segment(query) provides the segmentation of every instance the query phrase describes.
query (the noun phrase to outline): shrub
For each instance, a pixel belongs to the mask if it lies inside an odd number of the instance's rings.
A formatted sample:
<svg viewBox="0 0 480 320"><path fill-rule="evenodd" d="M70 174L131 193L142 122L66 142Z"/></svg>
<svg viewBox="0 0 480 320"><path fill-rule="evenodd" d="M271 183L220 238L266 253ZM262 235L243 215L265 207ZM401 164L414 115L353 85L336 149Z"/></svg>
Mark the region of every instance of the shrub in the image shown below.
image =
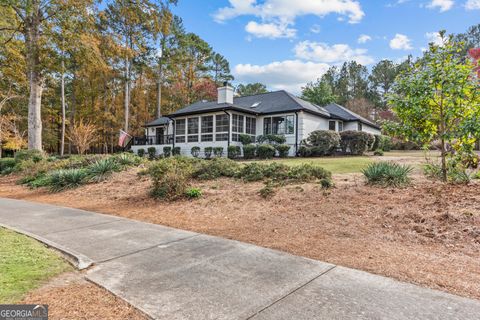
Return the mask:
<svg viewBox="0 0 480 320"><path fill-rule="evenodd" d="M340 133L341 137L341 147L343 152L346 153L348 152L354 155L363 155L364 152L368 150L369 146L369 142L371 142L371 135L365 132L357 131L344 131Z"/></svg>
<svg viewBox="0 0 480 320"><path fill-rule="evenodd" d="M270 159L274 157L275 155L275 147L269 144L262 144L257 146L257 154L260 159Z"/></svg>
<svg viewBox="0 0 480 320"><path fill-rule="evenodd" d="M149 160L154 160L156 158L156 154L157 152L155 147L149 147L147 148L148 156Z"/></svg>
<svg viewBox="0 0 480 320"><path fill-rule="evenodd" d="M186 190L185 194L188 198L192 199L199 198L202 196L202 192L201 189L197 188L190 188Z"/></svg>
<svg viewBox="0 0 480 320"><path fill-rule="evenodd" d="M181 148L179 147L174 147L172 150L172 155L175 156L180 156L181 154Z"/></svg>
<svg viewBox="0 0 480 320"><path fill-rule="evenodd" d="M384 154L383 150L379 149L378 149L374 151L374 155L377 156L384 156Z"/></svg>
<svg viewBox="0 0 480 320"><path fill-rule="evenodd" d="M379 149L381 149L388 152L392 150L392 138L388 136L384 135L382 135L380 136Z"/></svg>
<svg viewBox="0 0 480 320"><path fill-rule="evenodd" d="M375 143L375 136L372 134L368 134L367 146L367 150L372 151L374 150L373 147Z"/></svg>
<svg viewBox="0 0 480 320"><path fill-rule="evenodd" d="M41 151L37 150L20 150L16 152L14 157L17 162L32 160L35 163L40 161L45 158L45 154Z"/></svg>
<svg viewBox="0 0 480 320"><path fill-rule="evenodd" d="M334 184L332 179L330 178L324 178L320 180L320 184L323 190L324 189L330 189L334 187Z"/></svg>
<svg viewBox="0 0 480 320"><path fill-rule="evenodd" d="M274 144L283 144L287 141L286 140L285 136L281 135L278 135L268 134L266 135L262 135L258 136L257 141L257 142L261 143Z"/></svg>
<svg viewBox="0 0 480 320"><path fill-rule="evenodd" d="M120 153L122 154L115 155L113 158L119 165L124 167L137 165L141 163L141 158L131 153Z"/></svg>
<svg viewBox="0 0 480 320"><path fill-rule="evenodd" d="M411 166L388 162L377 162L368 165L362 172L367 180L367 184L383 186L384 187L400 187L408 185L411 181L409 175L413 169Z"/></svg>
<svg viewBox="0 0 480 320"><path fill-rule="evenodd" d="M212 147L205 147L204 151L205 157L206 159L210 159L212 155L213 149Z"/></svg>
<svg viewBox="0 0 480 320"><path fill-rule="evenodd" d="M278 152L280 158L284 158L288 157L290 148L290 146L286 144L279 144L281 145L276 145L275 148Z"/></svg>
<svg viewBox="0 0 480 320"><path fill-rule="evenodd" d="M298 154L302 157L308 157L312 155L312 151L311 148L304 145L303 145L298 148Z"/></svg>
<svg viewBox="0 0 480 320"><path fill-rule="evenodd" d="M198 158L200 154L201 148L197 146L195 146L191 148L191 153L193 157Z"/></svg>
<svg viewBox="0 0 480 320"><path fill-rule="evenodd" d="M74 188L80 186L85 183L88 177L88 172L83 169L61 169L52 172L48 174L47 179L49 180L48 184L52 192L58 192L67 189Z"/></svg>
<svg viewBox="0 0 480 320"><path fill-rule="evenodd" d="M241 155L241 148L238 146L229 146L227 150L228 156L228 158L232 159L236 159L237 158Z"/></svg>
<svg viewBox="0 0 480 320"><path fill-rule="evenodd" d="M373 135L374 139L374 142L371 149L374 151L380 149L381 149L381 135Z"/></svg>
<svg viewBox="0 0 480 320"><path fill-rule="evenodd" d="M137 150L137 155L140 157L144 157L145 153L145 149L141 148Z"/></svg>
<svg viewBox="0 0 480 320"><path fill-rule="evenodd" d="M325 130L318 130L310 133L308 137L305 142L307 146L312 147L312 155L319 156L329 155L333 154L338 147L340 143L340 136L337 132L333 131Z"/></svg>
<svg viewBox="0 0 480 320"><path fill-rule="evenodd" d="M51 185L51 181L50 176L46 175L41 175L33 180L27 183L26 183L29 188L34 189L35 189L43 187L47 187L47 186Z"/></svg>
<svg viewBox="0 0 480 320"><path fill-rule="evenodd" d="M149 166L148 171L153 183L152 184L151 195L156 198L160 198L168 200L174 200L185 195L188 185L188 181L193 171L192 162L185 158L177 157L169 157L155 162Z"/></svg>
<svg viewBox="0 0 480 320"><path fill-rule="evenodd" d="M171 155L172 149L173 148L169 146L165 146L164 148L163 146L163 153L164 157L170 157Z"/></svg>
<svg viewBox="0 0 480 320"><path fill-rule="evenodd" d="M311 181L317 179L331 178L331 173L323 168L321 167L309 164L303 164L298 166L292 166L290 170L288 178L293 181L304 182Z"/></svg>
<svg viewBox="0 0 480 320"><path fill-rule="evenodd" d="M14 158L0 158L0 174L4 174L12 172L12 171L16 164L16 162Z"/></svg>
<svg viewBox="0 0 480 320"><path fill-rule="evenodd" d="M251 136L246 134L240 134L239 136L239 140L242 144L243 146L248 145L254 142L254 137Z"/></svg>
<svg viewBox="0 0 480 320"><path fill-rule="evenodd" d="M261 197L266 199L271 197L275 195L275 190L273 182L269 181L267 182L266 182L263 188L259 190L259 193Z"/></svg>
<svg viewBox="0 0 480 320"><path fill-rule="evenodd" d="M256 148L257 148L256 146L251 144L248 144L243 146L243 157L246 159L253 159L255 156Z"/></svg>
<svg viewBox="0 0 480 320"><path fill-rule="evenodd" d="M276 162L268 164L254 162L244 165L238 172L237 177L241 178L245 181L251 182L252 181L259 181L267 178L276 181L283 183L294 182L304 182L318 180L326 178L331 178L331 173L320 167L307 164L296 166L290 166Z"/></svg>
<svg viewBox="0 0 480 320"><path fill-rule="evenodd" d="M213 149L213 153L215 157L222 157L223 155L224 148L222 147L214 147Z"/></svg>
<svg viewBox="0 0 480 320"><path fill-rule="evenodd" d="M460 164L457 164L453 161L450 158L447 162L447 182L454 184L467 184L471 182L472 176L464 166ZM424 175L428 178L432 179L441 180L443 176L442 173L441 165L436 163L427 163L424 167Z"/></svg>
<svg viewBox="0 0 480 320"><path fill-rule="evenodd" d="M234 177L237 173L239 169L239 164L236 162L229 159L221 158L215 158L210 161L199 161L195 164L193 172L191 177L201 180L208 180L215 179L221 177Z"/></svg>
<svg viewBox="0 0 480 320"><path fill-rule="evenodd" d="M248 164L244 165L238 173L237 178L241 178L245 181L250 182L263 180L265 177L265 165L255 162L253 162Z"/></svg>
<svg viewBox="0 0 480 320"><path fill-rule="evenodd" d="M401 139L395 138L394 137L391 141L391 149L396 150L420 150L421 148L421 146L414 142L410 141L406 141Z"/></svg>
<svg viewBox="0 0 480 320"><path fill-rule="evenodd" d="M88 176L89 176L91 181L98 182L106 180L113 172L120 170L120 166L115 160L114 158L109 158L105 159L99 160L89 166L87 169Z"/></svg>

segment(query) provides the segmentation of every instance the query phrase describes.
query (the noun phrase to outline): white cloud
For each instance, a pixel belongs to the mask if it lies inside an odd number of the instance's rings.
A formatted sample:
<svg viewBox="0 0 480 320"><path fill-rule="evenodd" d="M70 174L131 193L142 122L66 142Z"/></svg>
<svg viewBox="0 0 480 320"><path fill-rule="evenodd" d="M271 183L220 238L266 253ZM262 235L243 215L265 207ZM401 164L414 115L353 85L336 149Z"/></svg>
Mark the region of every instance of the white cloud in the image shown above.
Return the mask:
<svg viewBox="0 0 480 320"><path fill-rule="evenodd" d="M442 38L438 32L429 32L425 34L425 36L428 40L429 43L432 43L438 46L443 45L443 41Z"/></svg>
<svg viewBox="0 0 480 320"><path fill-rule="evenodd" d="M220 23L239 16L253 16L257 17L262 21L258 23L251 21L246 27L247 32L255 36L274 38L288 38L293 37L296 32L292 27L295 23L297 17L308 15L314 15L321 17L334 13L341 15L340 19L347 16L349 23L359 23L365 15L358 1L354 0L302 0L298 1L284 0L265 0L261 2L258 0L229 0L230 6L219 9L214 15L214 20ZM319 30L317 28L312 30Z"/></svg>
<svg viewBox="0 0 480 320"><path fill-rule="evenodd" d="M480 10L480 0L468 0L465 5L465 8L468 10Z"/></svg>
<svg viewBox="0 0 480 320"><path fill-rule="evenodd" d="M325 63L306 62L298 60L285 60L287 61L274 62L264 65L239 64L234 67L233 72L236 80L243 82L259 82L267 84L269 88L277 90L286 90L295 93L300 93L303 86L307 83L322 76L327 71L330 66Z"/></svg>
<svg viewBox="0 0 480 320"><path fill-rule="evenodd" d="M358 43L363 44L367 42L372 40L371 36L364 34L362 34L358 39Z"/></svg>
<svg viewBox="0 0 480 320"><path fill-rule="evenodd" d="M361 8L360 3L355 0L303 0L299 1L283 0L266 0L262 2L257 2L257 0L229 0L230 6L219 9L214 16L215 20L220 22L240 16L245 15L253 15L261 18L265 20L277 19L285 22L293 23L296 17L306 15L314 15L322 17L332 13L348 16L350 23L358 23L365 15Z"/></svg>
<svg viewBox="0 0 480 320"><path fill-rule="evenodd" d="M359 63L367 65L373 63L374 59L366 53L369 52L365 49L354 49L346 44L336 44L329 46L328 44L308 41L304 41L297 44L294 49L297 58L311 61L327 63L336 63L353 60L357 61Z"/></svg>
<svg viewBox="0 0 480 320"><path fill-rule="evenodd" d="M411 41L406 35L400 34L396 34L394 38L390 40L390 48L394 49L395 50L412 50Z"/></svg>
<svg viewBox="0 0 480 320"><path fill-rule="evenodd" d="M449 10L453 7L454 3L454 1L452 0L431 0L429 4L428 3L427 8L435 9L438 8L440 9L440 12L444 12Z"/></svg>
<svg viewBox="0 0 480 320"><path fill-rule="evenodd" d="M273 39L278 38L293 38L296 34L296 30L292 28L288 28L288 25L284 24L266 23L258 23L254 21L250 21L245 28L246 31L256 37L261 38L269 38Z"/></svg>

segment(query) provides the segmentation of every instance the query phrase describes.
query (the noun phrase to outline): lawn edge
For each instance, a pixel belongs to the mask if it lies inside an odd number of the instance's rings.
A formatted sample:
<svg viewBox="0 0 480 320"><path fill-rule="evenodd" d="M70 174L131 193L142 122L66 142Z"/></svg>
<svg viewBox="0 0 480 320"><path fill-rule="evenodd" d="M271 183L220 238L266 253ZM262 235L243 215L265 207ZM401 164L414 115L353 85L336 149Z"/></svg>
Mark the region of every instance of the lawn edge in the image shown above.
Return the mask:
<svg viewBox="0 0 480 320"><path fill-rule="evenodd" d="M83 255L73 250L64 247L52 241L46 239L40 236L24 230L1 223L0 222L0 227L2 227L24 235L34 239L44 244L48 247L54 249L58 251L65 257L67 261L77 269L82 270L86 269L90 267L94 264L94 261Z"/></svg>

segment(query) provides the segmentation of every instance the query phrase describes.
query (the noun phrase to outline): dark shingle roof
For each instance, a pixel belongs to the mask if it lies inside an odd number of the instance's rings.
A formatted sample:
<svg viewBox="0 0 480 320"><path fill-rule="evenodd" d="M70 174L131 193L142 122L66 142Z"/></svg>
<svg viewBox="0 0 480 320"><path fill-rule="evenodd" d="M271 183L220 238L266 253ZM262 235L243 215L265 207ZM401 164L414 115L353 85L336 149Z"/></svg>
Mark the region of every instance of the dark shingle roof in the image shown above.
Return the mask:
<svg viewBox="0 0 480 320"><path fill-rule="evenodd" d="M294 96L282 90L282 91L271 92L262 94L234 98L233 104L219 104L215 101L203 102L198 102L181 109L171 114L170 117L176 117L184 115L206 112L213 111L219 111L229 109L255 114L262 114L277 113L297 111L309 111L328 118L329 114L326 110Z"/></svg>
<svg viewBox="0 0 480 320"><path fill-rule="evenodd" d="M376 124L369 120L363 117L344 107L334 103L325 106L325 108L333 117L337 117L345 121L358 121L371 126L375 128L380 129L380 127Z"/></svg>
<svg viewBox="0 0 480 320"><path fill-rule="evenodd" d="M315 114L325 118L340 119L346 121L359 121L363 123L379 129L379 126L355 113L337 104L330 104L325 107L321 107L299 98L283 90L280 91L270 92L262 94L240 97L235 97L232 104L219 104L215 101L208 101L197 102L191 105L185 107L169 115L173 118L186 115L225 110L234 110L254 114L270 114L288 112L303 111ZM153 126L155 122L166 118L164 117L147 124L147 126Z"/></svg>
<svg viewBox="0 0 480 320"><path fill-rule="evenodd" d="M146 124L145 123L145 127L159 126L162 125L168 124L170 120L170 118L166 117L161 117L157 119Z"/></svg>

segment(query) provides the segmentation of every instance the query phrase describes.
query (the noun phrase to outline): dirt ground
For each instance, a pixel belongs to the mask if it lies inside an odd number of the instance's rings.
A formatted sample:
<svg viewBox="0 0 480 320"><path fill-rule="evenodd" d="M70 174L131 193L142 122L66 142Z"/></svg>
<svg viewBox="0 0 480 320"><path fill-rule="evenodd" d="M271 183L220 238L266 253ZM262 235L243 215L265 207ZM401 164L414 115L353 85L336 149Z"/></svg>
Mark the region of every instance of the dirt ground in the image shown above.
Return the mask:
<svg viewBox="0 0 480 320"><path fill-rule="evenodd" d="M480 184L475 182L467 186L456 186L430 182L419 176L415 177L414 185L404 189L387 189L365 186L362 177L358 174L335 175L336 188L330 191L324 191L315 184L291 185L280 188L272 198L266 200L257 195L262 183L245 183L229 179L194 184L203 189L203 198L192 201L187 200L170 203L153 200L148 196L149 180L145 177L138 177L137 169L115 174L109 181L55 194L42 190L31 190L14 184L15 177L0 177L0 196L54 204L101 212L242 241L340 265L359 269L463 296L480 299Z"/></svg>
<svg viewBox="0 0 480 320"><path fill-rule="evenodd" d="M29 293L21 302L27 304L49 304L49 319L56 320L74 319L77 320L88 320L92 319L113 320L123 319L136 320L144 320L148 319L147 317L129 305L119 298L99 287L86 281L80 272L69 272L61 275L53 279L40 288Z"/></svg>

